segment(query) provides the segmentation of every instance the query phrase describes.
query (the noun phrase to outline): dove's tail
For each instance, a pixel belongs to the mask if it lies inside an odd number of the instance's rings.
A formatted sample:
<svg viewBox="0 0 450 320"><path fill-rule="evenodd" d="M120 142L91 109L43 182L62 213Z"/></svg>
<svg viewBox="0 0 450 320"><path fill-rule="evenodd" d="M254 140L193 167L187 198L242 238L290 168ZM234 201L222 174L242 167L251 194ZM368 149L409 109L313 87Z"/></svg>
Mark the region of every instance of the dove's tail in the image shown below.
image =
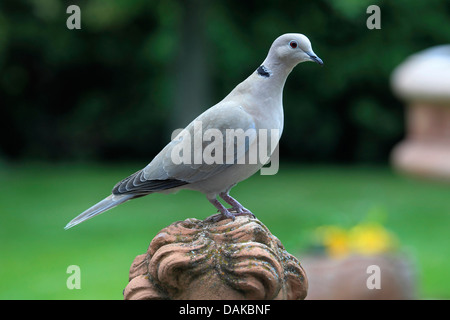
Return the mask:
<svg viewBox="0 0 450 320"><path fill-rule="evenodd" d="M69 222L65 227L66 230L87 220L104 212L115 207L116 206L122 203L135 197L135 195L126 194L124 195L111 195L96 204L79 215Z"/></svg>

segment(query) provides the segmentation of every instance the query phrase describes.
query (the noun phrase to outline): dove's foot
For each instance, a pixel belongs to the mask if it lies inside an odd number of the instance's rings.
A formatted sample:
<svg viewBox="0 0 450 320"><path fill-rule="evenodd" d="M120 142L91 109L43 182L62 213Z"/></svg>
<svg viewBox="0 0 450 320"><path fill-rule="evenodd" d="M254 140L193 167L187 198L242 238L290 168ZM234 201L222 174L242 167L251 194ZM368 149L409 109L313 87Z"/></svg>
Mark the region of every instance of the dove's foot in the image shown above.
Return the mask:
<svg viewBox="0 0 450 320"><path fill-rule="evenodd" d="M236 212L237 213L233 214L234 216L245 215L251 215L254 219L255 217L255 216L252 212L241 205L238 201L233 198L227 193L224 192L219 194L219 196L226 202L232 206L232 210Z"/></svg>
<svg viewBox="0 0 450 320"><path fill-rule="evenodd" d="M232 208L228 209L223 206L217 199L207 199L219 210L217 211L221 213L222 214L213 216L211 220L214 222L217 222L226 219L231 219L234 221L236 216L247 215L251 215L254 219L255 217L249 210L245 208L241 205L235 200L230 197L226 199L223 199L228 203L232 205ZM232 203L228 202L229 198L233 200L234 202Z"/></svg>

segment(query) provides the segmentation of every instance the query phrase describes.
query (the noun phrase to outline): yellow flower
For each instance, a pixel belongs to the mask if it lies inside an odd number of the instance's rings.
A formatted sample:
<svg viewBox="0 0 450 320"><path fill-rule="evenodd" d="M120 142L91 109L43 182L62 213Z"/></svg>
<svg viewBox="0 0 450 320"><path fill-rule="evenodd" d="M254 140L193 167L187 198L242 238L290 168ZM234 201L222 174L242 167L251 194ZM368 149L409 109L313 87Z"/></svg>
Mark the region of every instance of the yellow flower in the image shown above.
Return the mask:
<svg viewBox="0 0 450 320"><path fill-rule="evenodd" d="M318 229L318 234L321 239L322 244L324 245L326 249L328 254L333 257L339 257L347 255L349 253L350 249L347 232L343 229L335 226L323 226Z"/></svg>
<svg viewBox="0 0 450 320"><path fill-rule="evenodd" d="M378 224L374 223L365 223L367 224L358 225L352 228L349 232L349 239L351 246L352 251L357 253L369 255L381 253L391 250L395 244L395 240L392 234L391 234L382 226Z"/></svg>
<svg viewBox="0 0 450 320"><path fill-rule="evenodd" d="M396 243L394 236L379 224L373 223L363 223L355 226L349 230L344 229L336 226L325 226L319 227L316 231L321 243L326 249L327 253L332 257L343 257L352 253L371 255L386 252L393 249Z"/></svg>

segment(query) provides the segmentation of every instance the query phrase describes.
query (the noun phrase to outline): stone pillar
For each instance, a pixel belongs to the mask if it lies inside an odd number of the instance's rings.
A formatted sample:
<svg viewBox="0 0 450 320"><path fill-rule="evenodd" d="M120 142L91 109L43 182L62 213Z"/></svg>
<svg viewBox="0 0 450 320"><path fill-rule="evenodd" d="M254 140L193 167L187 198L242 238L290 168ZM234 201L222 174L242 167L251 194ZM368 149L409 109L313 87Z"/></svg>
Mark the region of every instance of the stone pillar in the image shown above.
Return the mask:
<svg viewBox="0 0 450 320"><path fill-rule="evenodd" d="M395 69L392 75L392 85L394 93L407 104L406 111L406 134L405 139L395 147L392 153L392 162L397 169L410 174L431 178L450 181L450 45L443 45L426 50L413 55Z"/></svg>
<svg viewBox="0 0 450 320"><path fill-rule="evenodd" d="M307 280L305 272L297 259L287 252L279 240L257 219L246 216L237 216L234 222L230 219L215 221L216 215L204 220L191 219L175 222L162 230L153 238L146 253L136 257L130 268L129 283L124 291L124 300L149 299L182 299L186 300L207 299L305 299L307 292Z"/></svg>

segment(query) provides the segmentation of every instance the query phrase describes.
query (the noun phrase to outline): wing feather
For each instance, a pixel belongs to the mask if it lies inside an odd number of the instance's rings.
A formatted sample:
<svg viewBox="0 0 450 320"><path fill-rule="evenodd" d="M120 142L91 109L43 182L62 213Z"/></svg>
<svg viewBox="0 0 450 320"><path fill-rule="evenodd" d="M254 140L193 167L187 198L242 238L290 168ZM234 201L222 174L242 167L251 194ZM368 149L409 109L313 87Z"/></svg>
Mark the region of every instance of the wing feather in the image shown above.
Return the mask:
<svg viewBox="0 0 450 320"><path fill-rule="evenodd" d="M255 129L255 124L252 117L241 107L236 105L216 105L206 111L191 123L156 156L148 166L116 184L111 193L116 194L146 194L174 188L206 179L216 175L237 162L240 157L245 156L250 146L256 139L256 134L250 135L246 138L244 145L239 145L237 140L230 141L226 140L227 130L232 129L236 130L241 129L245 132L249 129ZM221 145L223 160L208 164L203 157L203 152L215 140L205 141L202 136L209 129L214 129L224 138ZM191 151L189 161L179 162L173 160L179 149ZM227 159L227 142L233 144L231 159ZM200 137L201 141L198 145L194 143L195 137ZM195 157L196 153L200 152L200 163Z"/></svg>

